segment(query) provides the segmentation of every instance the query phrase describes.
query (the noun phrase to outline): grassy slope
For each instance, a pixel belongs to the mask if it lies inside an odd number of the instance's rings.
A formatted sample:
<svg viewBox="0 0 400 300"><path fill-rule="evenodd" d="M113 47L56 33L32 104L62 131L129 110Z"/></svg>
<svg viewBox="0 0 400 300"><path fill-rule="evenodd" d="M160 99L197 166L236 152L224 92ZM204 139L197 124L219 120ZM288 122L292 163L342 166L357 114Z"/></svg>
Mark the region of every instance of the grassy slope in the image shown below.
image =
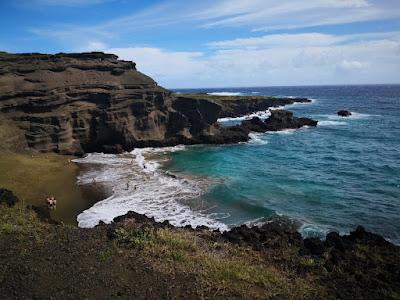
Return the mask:
<svg viewBox="0 0 400 300"><path fill-rule="evenodd" d="M281 249L267 253L254 251L247 247L235 246L213 238L211 233L190 231L181 229L156 228L130 222L115 228L115 239L107 239L107 227L99 227L91 231L68 226L53 226L39 222L31 212L20 208L7 208L0 205L0 294L7 298L35 297L42 298L52 295L57 298L111 298L117 296L142 298L185 297L190 299L207 297L218 298L223 297L236 298L323 299L328 297L324 287L320 287L313 272L299 274L292 266L294 249ZM309 265L309 261L302 258L297 263ZM279 261L275 255L280 254Z"/></svg>

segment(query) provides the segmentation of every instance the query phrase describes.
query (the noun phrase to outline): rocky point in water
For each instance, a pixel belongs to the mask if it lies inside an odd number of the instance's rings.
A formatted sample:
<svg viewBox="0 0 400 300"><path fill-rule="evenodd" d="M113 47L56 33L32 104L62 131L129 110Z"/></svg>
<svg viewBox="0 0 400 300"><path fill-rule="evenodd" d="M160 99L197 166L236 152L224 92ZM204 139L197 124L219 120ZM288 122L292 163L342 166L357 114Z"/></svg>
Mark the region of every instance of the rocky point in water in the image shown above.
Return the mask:
<svg viewBox="0 0 400 300"><path fill-rule="evenodd" d="M345 110L341 110L337 112L338 115L343 117L347 117L352 115L353 114L349 111Z"/></svg>
<svg viewBox="0 0 400 300"><path fill-rule="evenodd" d="M251 118L253 119L243 121L242 126L250 131L258 132L277 131L288 129L297 129L306 126L317 126L318 123L319 122L308 118L302 118L294 117L292 112L284 110L271 110L271 116L264 121L257 117Z"/></svg>
<svg viewBox="0 0 400 300"><path fill-rule="evenodd" d="M248 140L248 129L239 126L225 127L218 124L217 119L226 116L236 116L296 102L309 102L310 100L301 98L297 99L265 97L247 97L235 98L211 97L207 95L188 97L177 95L161 87L151 78L138 71L134 62L119 60L116 55L97 52L48 55L35 53L21 54L10 54L0 51L0 121L5 118L21 130L28 147L36 151L78 155L88 152L106 152L111 153L129 151L136 147L159 146L170 146L179 144L218 143L234 143Z"/></svg>

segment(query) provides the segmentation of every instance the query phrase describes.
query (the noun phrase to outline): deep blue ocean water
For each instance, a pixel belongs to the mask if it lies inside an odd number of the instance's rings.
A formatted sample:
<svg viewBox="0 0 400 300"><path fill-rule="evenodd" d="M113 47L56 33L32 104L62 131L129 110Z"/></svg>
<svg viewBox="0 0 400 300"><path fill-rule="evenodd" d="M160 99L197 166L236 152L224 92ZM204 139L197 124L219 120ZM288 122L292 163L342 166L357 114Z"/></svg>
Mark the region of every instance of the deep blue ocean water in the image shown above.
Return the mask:
<svg viewBox="0 0 400 300"><path fill-rule="evenodd" d="M268 133L256 135L250 143L224 146L201 146L189 147L184 151L171 153L171 160L165 167L174 172L179 172L218 179L219 183L213 186L202 198L210 205L210 210L221 222L231 225L235 225L258 220L276 215L282 215L299 220L303 225L301 229L305 235L321 236L328 231L335 230L343 233L348 232L360 224L372 231L379 233L394 242L400 243L400 85L370 85L366 86L331 86L243 88L176 90L180 92L219 92L240 93L244 95L262 95L308 97L315 100L312 104L297 105L286 107L298 116L305 116L320 120L319 126L281 133ZM336 112L342 109L349 110L355 114L349 118L336 117Z"/></svg>

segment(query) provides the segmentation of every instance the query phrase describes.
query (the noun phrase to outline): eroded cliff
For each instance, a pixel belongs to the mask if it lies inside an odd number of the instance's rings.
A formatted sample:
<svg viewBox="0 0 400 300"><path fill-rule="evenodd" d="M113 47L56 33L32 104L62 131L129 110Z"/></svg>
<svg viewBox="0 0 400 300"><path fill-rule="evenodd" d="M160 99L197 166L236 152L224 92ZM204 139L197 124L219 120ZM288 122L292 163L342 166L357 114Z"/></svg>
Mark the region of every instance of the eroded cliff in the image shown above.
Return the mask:
<svg viewBox="0 0 400 300"><path fill-rule="evenodd" d="M23 131L29 147L39 151L48 152L52 151L69 154L80 154L84 152L99 151L113 152L121 150L129 150L138 146L150 146L173 145L179 143L196 143L205 135L215 134L216 130L209 127L216 121L220 107L207 101L198 100L188 103L174 102L169 91L161 87L151 78L137 71L134 63L120 60L114 55L99 53L61 54L52 55L36 54L16 54L0 53L0 110L3 118L14 121Z"/></svg>
<svg viewBox="0 0 400 300"><path fill-rule="evenodd" d="M99 52L67 54L62 53L53 55L31 53L27 54L11 54L0 51L0 121L9 127L13 124L23 136L28 147L37 151L79 155L85 152L112 152L129 151L136 147L157 146L168 146L180 144L215 143L230 143L248 140L248 130L240 127L223 127L218 125L217 119L222 116L235 116L274 106L289 104L298 101L309 101L305 99L281 99L262 97L255 99L211 99L203 95L199 97L184 97L176 95L161 87L151 78L137 71L135 63L128 61L118 60L117 56ZM9 130L0 134L7 140L13 140Z"/></svg>

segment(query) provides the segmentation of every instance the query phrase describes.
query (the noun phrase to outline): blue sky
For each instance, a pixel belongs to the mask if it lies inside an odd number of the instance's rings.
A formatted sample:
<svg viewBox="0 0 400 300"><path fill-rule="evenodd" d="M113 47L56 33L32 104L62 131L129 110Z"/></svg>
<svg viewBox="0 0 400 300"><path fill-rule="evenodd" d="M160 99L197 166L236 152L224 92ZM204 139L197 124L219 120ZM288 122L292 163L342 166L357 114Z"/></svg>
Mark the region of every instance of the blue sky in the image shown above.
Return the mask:
<svg viewBox="0 0 400 300"><path fill-rule="evenodd" d="M93 51L102 51L117 54L122 59L135 61L139 70L151 76L162 85L169 88L295 85L387 83L400 83L400 0L394 0L223 0L168 0L147 0L0 0L0 50L11 52L42 52L47 53Z"/></svg>

